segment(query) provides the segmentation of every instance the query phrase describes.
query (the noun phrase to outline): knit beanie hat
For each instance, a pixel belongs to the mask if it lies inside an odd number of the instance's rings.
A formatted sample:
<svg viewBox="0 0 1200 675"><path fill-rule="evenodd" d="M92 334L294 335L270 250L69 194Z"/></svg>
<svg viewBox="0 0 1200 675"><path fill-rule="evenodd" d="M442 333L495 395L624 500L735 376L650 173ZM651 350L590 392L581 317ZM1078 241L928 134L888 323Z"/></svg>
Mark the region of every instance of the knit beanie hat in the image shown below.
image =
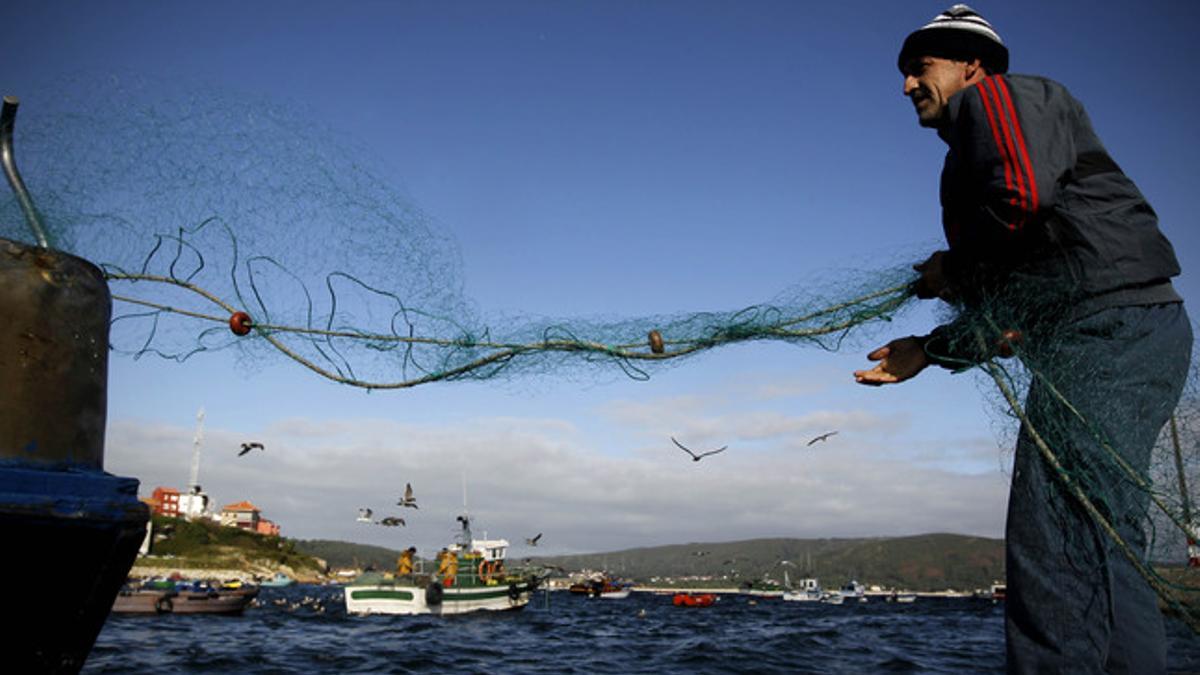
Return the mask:
<svg viewBox="0 0 1200 675"><path fill-rule="evenodd" d="M1006 73L1008 66L1009 54L999 35L987 21L966 4L956 4L937 16L929 23L909 35L904 42L898 58L898 65L903 72L905 63L915 57L930 56L960 60L978 58L989 73L994 74Z"/></svg>

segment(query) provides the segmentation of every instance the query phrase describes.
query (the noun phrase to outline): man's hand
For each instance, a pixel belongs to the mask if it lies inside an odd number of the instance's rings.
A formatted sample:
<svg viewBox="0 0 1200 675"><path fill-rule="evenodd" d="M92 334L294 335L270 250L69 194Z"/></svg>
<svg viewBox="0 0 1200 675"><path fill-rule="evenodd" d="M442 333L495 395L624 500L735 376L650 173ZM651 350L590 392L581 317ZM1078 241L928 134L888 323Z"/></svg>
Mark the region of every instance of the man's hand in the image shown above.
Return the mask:
<svg viewBox="0 0 1200 675"><path fill-rule="evenodd" d="M913 266L913 269L921 274L920 278L915 282L915 293L919 299L939 298L946 301L952 301L953 296L944 272L944 261L947 251L936 251L924 262Z"/></svg>
<svg viewBox="0 0 1200 675"><path fill-rule="evenodd" d="M875 386L902 382L916 376L930 363L920 340L913 336L894 340L868 354L868 360L879 362L871 370L854 371L855 378L858 383Z"/></svg>

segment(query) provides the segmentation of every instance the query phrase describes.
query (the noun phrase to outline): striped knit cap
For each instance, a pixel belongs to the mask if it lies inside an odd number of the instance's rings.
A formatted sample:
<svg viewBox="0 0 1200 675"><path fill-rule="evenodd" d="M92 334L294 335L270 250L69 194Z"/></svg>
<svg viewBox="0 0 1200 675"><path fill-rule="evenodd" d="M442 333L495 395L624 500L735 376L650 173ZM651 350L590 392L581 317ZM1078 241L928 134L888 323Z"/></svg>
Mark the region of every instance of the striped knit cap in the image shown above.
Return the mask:
<svg viewBox="0 0 1200 675"><path fill-rule="evenodd" d="M1006 73L1008 66L1009 54L1000 37L989 22L965 4L956 4L937 16L930 22L907 37L899 54L898 65L903 72L905 63L915 57L930 56L960 60L979 59L990 74Z"/></svg>

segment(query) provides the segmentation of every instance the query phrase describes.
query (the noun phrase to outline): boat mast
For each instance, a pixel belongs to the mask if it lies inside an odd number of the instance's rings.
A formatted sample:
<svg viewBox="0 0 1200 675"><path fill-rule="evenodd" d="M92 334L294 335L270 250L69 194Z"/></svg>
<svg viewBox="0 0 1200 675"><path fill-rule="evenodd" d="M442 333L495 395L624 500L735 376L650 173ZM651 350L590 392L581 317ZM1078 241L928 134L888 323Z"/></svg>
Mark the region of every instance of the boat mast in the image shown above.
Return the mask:
<svg viewBox="0 0 1200 675"><path fill-rule="evenodd" d="M465 553L471 551L473 537L471 532L467 498L466 478L464 469L461 474L462 481L463 509L462 515L458 519L462 524L462 528L460 534L460 543Z"/></svg>

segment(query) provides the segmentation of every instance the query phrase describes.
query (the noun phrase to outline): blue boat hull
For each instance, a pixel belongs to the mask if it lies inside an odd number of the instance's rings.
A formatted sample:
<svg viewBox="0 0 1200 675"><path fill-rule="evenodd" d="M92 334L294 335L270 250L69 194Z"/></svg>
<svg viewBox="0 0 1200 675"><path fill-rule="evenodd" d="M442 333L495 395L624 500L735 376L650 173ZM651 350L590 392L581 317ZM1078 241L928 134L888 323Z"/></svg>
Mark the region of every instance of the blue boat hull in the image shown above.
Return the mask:
<svg viewBox="0 0 1200 675"><path fill-rule="evenodd" d="M0 578L6 579L6 605L17 610L0 636L0 653L4 654L5 671L16 673L75 673L81 669L138 552L146 533L147 507L137 499L138 480L113 476L101 471L51 471L0 467L0 527L7 555L0 556Z"/></svg>

